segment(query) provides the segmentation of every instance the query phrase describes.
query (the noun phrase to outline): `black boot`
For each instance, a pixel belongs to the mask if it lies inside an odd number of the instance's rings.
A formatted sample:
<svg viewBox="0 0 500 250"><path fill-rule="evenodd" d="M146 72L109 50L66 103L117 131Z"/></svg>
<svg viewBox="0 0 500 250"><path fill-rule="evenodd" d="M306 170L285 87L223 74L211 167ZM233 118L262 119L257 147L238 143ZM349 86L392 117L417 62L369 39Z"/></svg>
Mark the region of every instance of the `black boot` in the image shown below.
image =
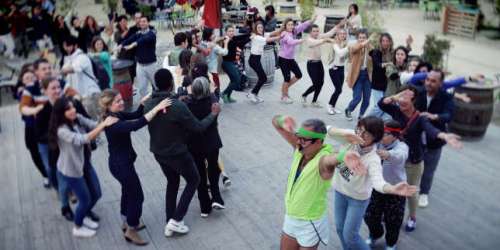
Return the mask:
<svg viewBox="0 0 500 250"><path fill-rule="evenodd" d="M73 221L74 217L74 215L70 207L68 206L66 206L61 208L61 215L66 218L65 219L69 221Z"/></svg>

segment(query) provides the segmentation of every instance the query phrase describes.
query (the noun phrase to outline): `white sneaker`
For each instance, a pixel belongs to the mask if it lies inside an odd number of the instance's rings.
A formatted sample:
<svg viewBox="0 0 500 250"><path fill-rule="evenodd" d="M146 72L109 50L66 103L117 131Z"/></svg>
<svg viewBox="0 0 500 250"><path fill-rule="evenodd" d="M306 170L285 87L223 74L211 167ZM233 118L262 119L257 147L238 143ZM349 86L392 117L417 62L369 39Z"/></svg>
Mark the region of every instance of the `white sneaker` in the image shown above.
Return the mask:
<svg viewBox="0 0 500 250"><path fill-rule="evenodd" d="M84 226L82 226L79 228L73 227L72 232L72 233L74 237L78 237L87 238L95 236L96 232L97 231L88 228Z"/></svg>
<svg viewBox="0 0 500 250"><path fill-rule="evenodd" d="M164 232L165 237L169 237L173 236L173 231L169 230L167 227L168 223L165 227Z"/></svg>
<svg viewBox="0 0 500 250"><path fill-rule="evenodd" d="M225 208L225 206L217 202L213 202L212 204L212 208L218 210L226 209Z"/></svg>
<svg viewBox="0 0 500 250"><path fill-rule="evenodd" d="M252 103L256 104L264 101L261 99L256 95L252 93L248 93L250 94L247 94L247 96L250 100Z"/></svg>
<svg viewBox="0 0 500 250"><path fill-rule="evenodd" d="M366 245L370 246L368 247L373 247L375 244L376 240L371 239L373 238L368 237L365 241Z"/></svg>
<svg viewBox="0 0 500 250"><path fill-rule="evenodd" d="M330 105L328 105L327 110L328 114L332 115L339 114L340 112L340 111Z"/></svg>
<svg viewBox="0 0 500 250"><path fill-rule="evenodd" d="M207 218L209 214L207 213L201 213L201 217L203 218Z"/></svg>
<svg viewBox="0 0 500 250"><path fill-rule="evenodd" d="M307 106L307 101L306 97L302 96L301 97L303 107L307 107L308 105Z"/></svg>
<svg viewBox="0 0 500 250"><path fill-rule="evenodd" d="M185 234L189 232L189 228L186 225L185 226L183 221L178 222L172 219L171 218L166 226L165 231L170 230L171 231L183 234ZM165 236L166 235L168 234L165 232Z"/></svg>
<svg viewBox="0 0 500 250"><path fill-rule="evenodd" d="M83 225L88 228L94 230L98 228L99 226L100 225L96 222L92 221L89 217L85 217L83 220Z"/></svg>
<svg viewBox="0 0 500 250"><path fill-rule="evenodd" d="M48 179L49 178L43 178L43 185L45 188L49 188L50 187L50 183Z"/></svg>
<svg viewBox="0 0 500 250"><path fill-rule="evenodd" d="M311 105L312 107L317 108L322 108L322 105L320 103L316 102L312 102Z"/></svg>
<svg viewBox="0 0 500 250"><path fill-rule="evenodd" d="M396 245L392 246L393 247L386 246L385 250L396 250Z"/></svg>
<svg viewBox="0 0 500 250"><path fill-rule="evenodd" d="M282 103L285 104L292 104L293 102L293 100L291 98L287 97L282 97L281 100Z"/></svg>
<svg viewBox="0 0 500 250"><path fill-rule="evenodd" d="M426 207L427 207L429 202L428 201L428 195L426 194L420 194L419 199L419 203L418 201L419 207L425 208Z"/></svg>
<svg viewBox="0 0 500 250"><path fill-rule="evenodd" d="M257 96L256 97L257 99L259 103L265 102L264 101L261 97Z"/></svg>

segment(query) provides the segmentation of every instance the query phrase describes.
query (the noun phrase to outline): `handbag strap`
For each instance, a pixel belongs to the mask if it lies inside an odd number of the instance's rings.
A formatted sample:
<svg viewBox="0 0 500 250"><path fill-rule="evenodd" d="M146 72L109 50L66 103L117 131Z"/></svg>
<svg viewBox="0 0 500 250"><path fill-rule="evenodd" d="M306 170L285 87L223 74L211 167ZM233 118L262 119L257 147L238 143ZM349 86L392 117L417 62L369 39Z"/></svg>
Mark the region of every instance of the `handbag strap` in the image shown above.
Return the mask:
<svg viewBox="0 0 500 250"><path fill-rule="evenodd" d="M416 119L420 114L419 110L415 111L409 119L404 128L401 132L401 135L405 135L410 126L414 123Z"/></svg>

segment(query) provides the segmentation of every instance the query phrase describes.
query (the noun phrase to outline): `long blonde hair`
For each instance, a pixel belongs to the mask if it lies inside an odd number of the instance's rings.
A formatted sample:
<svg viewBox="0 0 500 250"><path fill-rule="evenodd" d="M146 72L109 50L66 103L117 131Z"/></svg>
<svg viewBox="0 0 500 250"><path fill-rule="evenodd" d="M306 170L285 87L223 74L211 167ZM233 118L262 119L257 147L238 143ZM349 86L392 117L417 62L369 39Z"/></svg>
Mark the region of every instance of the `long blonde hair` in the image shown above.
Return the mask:
<svg viewBox="0 0 500 250"><path fill-rule="evenodd" d="M109 107L112 105L114 98L120 94L117 90L111 89L105 89L101 94L99 100L99 105L101 109L101 119L103 119L104 120L108 115L109 117Z"/></svg>

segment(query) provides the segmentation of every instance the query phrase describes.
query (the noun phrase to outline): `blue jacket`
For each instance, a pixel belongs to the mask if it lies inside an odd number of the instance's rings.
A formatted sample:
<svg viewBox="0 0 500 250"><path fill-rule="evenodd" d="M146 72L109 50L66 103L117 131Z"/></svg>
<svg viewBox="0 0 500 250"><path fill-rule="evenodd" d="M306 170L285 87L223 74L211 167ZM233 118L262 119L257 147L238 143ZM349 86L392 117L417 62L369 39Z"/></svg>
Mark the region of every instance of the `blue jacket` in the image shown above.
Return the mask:
<svg viewBox="0 0 500 250"><path fill-rule="evenodd" d="M121 45L125 46L134 43L132 42L137 42L137 46L135 50L136 51L135 56L137 62L141 64L148 64L156 62L156 55L155 51L156 47L156 36L155 31L151 29L144 33L138 32L132 35L128 38L122 41Z"/></svg>

